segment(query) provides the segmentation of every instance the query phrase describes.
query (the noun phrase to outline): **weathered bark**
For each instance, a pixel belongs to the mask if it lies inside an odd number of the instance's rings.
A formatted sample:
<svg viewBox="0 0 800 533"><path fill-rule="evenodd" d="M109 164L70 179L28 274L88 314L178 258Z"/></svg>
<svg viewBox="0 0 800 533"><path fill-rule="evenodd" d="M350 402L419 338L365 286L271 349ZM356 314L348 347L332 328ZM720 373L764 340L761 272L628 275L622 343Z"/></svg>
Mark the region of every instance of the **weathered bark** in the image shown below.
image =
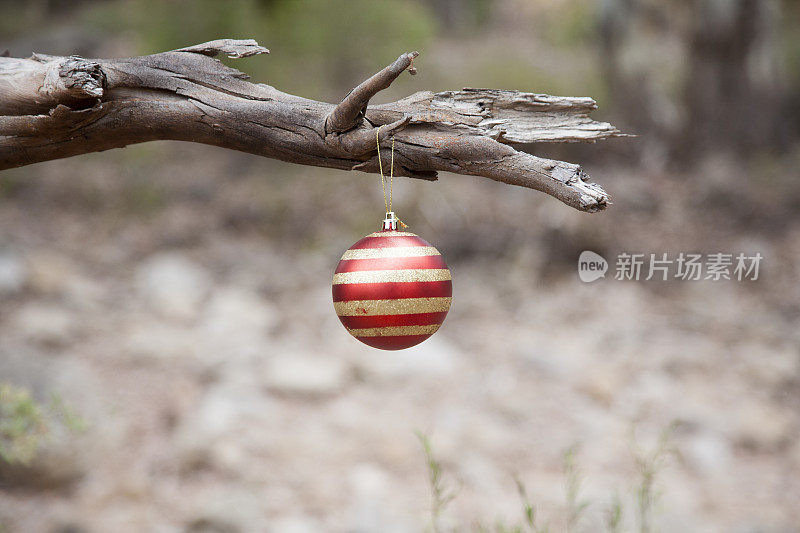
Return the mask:
<svg viewBox="0 0 800 533"><path fill-rule="evenodd" d="M605 208L609 198L600 186L589 182L579 165L540 158L511 148L508 143L589 142L621 135L611 124L594 121L587 116L597 106L591 98L569 98L493 89L468 89L438 93L420 92L390 104L368 106L370 98L411 67L416 52L402 55L393 63L354 89L338 106L282 93L271 86L246 82L247 76L211 58L219 53L241 58L269 52L252 40L219 40L165 53L124 59L90 59L36 55L28 59L0 57L0 170L153 140L182 140L215 145L294 163L378 173L376 127L383 143L392 136L395 141L395 174L434 181L439 170L474 175L542 191L577 209L590 212Z"/></svg>

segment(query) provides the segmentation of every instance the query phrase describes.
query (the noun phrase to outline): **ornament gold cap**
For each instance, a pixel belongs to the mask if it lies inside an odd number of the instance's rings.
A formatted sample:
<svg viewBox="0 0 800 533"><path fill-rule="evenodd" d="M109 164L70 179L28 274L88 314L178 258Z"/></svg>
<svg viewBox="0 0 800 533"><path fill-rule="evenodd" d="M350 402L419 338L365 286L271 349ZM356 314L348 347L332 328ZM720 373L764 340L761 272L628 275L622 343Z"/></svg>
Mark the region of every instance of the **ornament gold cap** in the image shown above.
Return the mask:
<svg viewBox="0 0 800 533"><path fill-rule="evenodd" d="M386 212L386 216L383 222L383 231L396 231L397 229L398 218L396 217L394 212L390 211Z"/></svg>

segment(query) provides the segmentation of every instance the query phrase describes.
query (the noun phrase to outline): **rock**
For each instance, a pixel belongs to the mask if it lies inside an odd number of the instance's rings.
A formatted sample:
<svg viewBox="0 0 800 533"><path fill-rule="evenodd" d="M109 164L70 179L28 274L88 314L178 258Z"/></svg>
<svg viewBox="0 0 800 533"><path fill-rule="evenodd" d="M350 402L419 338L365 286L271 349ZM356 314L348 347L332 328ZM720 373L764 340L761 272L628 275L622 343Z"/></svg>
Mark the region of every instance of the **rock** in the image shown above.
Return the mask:
<svg viewBox="0 0 800 533"><path fill-rule="evenodd" d="M181 255L173 253L166 253L152 257L141 265L136 274L136 283L140 292L161 315L168 318L183 320L190 320L197 317L201 304L208 294L211 283L210 277L204 269Z"/></svg>
<svg viewBox="0 0 800 533"><path fill-rule="evenodd" d="M584 393L603 406L608 406L612 404L617 393L623 386L623 379L619 370L608 365L603 365L599 364L578 378L577 389Z"/></svg>
<svg viewBox="0 0 800 533"><path fill-rule="evenodd" d="M695 436L685 445L681 446L682 453L692 467L702 475L723 474L727 472L734 458L732 447L728 440L720 435L708 432L704 432Z"/></svg>
<svg viewBox="0 0 800 533"><path fill-rule="evenodd" d="M790 458L793 462L796 468L800 471L800 439L797 439L794 444L790 451Z"/></svg>
<svg viewBox="0 0 800 533"><path fill-rule="evenodd" d="M735 349L749 380L759 382L765 387L780 387L785 385L800 376L800 358L795 350L788 346L772 346L751 342L737 344Z"/></svg>
<svg viewBox="0 0 800 533"><path fill-rule="evenodd" d="M433 336L419 345L405 350L390 352L364 349L357 361L358 367L365 375L387 380L420 376L445 376L454 372L460 356L459 350L445 338L440 336Z"/></svg>
<svg viewBox="0 0 800 533"><path fill-rule="evenodd" d="M256 380L252 378L251 382L238 381L232 382L224 380L210 387L208 391L197 403L196 407L184 416L176 430L174 447L178 450L180 466L184 473L207 467L211 467L233 474L240 475L247 471L249 458L247 454L247 446L253 439L262 438L264 429L269 427L269 421L275 417L275 410L268 396L260 391Z"/></svg>
<svg viewBox="0 0 800 533"><path fill-rule="evenodd" d="M349 480L352 492L351 502L351 523L348 529L355 532L362 532L379 531L387 522L384 510L384 506L388 482L386 472L374 465L362 463L356 465L350 473Z"/></svg>
<svg viewBox="0 0 800 533"><path fill-rule="evenodd" d="M239 527L229 522L213 517L203 517L190 521L185 528L185 533L237 533L241 531Z"/></svg>
<svg viewBox="0 0 800 533"><path fill-rule="evenodd" d="M76 275L71 278L64 288L63 293L64 300L69 303L70 307L78 311L86 311L103 313L105 302L103 301L107 288L97 280L83 275Z"/></svg>
<svg viewBox="0 0 800 533"><path fill-rule="evenodd" d="M89 530L80 524L73 522L68 523L60 524L53 529L53 533L89 533Z"/></svg>
<svg viewBox="0 0 800 533"><path fill-rule="evenodd" d="M85 452L86 440L49 421L47 431L50 435L43 435L39 441L33 457L28 463L16 462L10 463L0 459L0 488L21 489L40 491L65 491L71 488L84 477L89 470L89 457Z"/></svg>
<svg viewBox="0 0 800 533"><path fill-rule="evenodd" d="M279 393L315 396L335 394L343 388L348 380L349 369L347 364L339 358L312 356L291 353L274 357L267 363L265 371L265 378L267 386L273 391Z"/></svg>
<svg viewBox="0 0 800 533"><path fill-rule="evenodd" d="M279 518L272 522L271 527L267 530L271 533L317 533L325 529L319 522L309 517L300 515L293 515Z"/></svg>
<svg viewBox="0 0 800 533"><path fill-rule="evenodd" d="M229 533L257 531L263 531L266 520L263 503L258 493L240 488L220 487L193 499L192 503L196 508L193 513L195 517L187 523L185 531L193 533Z"/></svg>
<svg viewBox="0 0 800 533"><path fill-rule="evenodd" d="M368 533L378 531L390 533L419 530L407 524L407 517L398 513L394 505L393 496L395 492L390 484L390 475L378 465L366 463L358 463L351 470L348 477L348 482L351 492L348 498L350 502L349 519L347 530L356 533Z"/></svg>
<svg viewBox="0 0 800 533"><path fill-rule="evenodd" d="M238 287L224 287L216 291L208 304L204 320L204 326L209 330L215 333L232 335L241 334L261 333L276 323L279 317L277 311L254 291Z"/></svg>
<svg viewBox="0 0 800 533"><path fill-rule="evenodd" d="M242 391L235 391L228 387L214 386L205 394L195 410L184 422L178 436L185 436L187 441L196 441L200 442L213 441L220 437L234 432L237 419L240 415L242 407L241 402L251 400L250 396Z"/></svg>
<svg viewBox="0 0 800 533"><path fill-rule="evenodd" d="M9 250L0 249L0 295L8 295L16 293L23 289L27 279L28 274L23 260L19 255Z"/></svg>
<svg viewBox="0 0 800 533"><path fill-rule="evenodd" d="M137 323L123 333L121 342L125 352L130 356L136 358L143 358L151 360L164 360L177 359L193 356L198 350L196 337L191 329L161 322L149 322Z"/></svg>
<svg viewBox="0 0 800 533"><path fill-rule="evenodd" d="M29 272L28 279L28 284L34 291L45 294L57 294L61 293L71 280L74 274L74 266L71 261L59 254L51 252L39 252L28 256L28 263Z"/></svg>
<svg viewBox="0 0 800 533"><path fill-rule="evenodd" d="M84 467L77 455L78 454L66 456L60 453L41 452L30 464L8 463L0 460L0 488L13 489L23 489L39 491L61 491L71 489L85 474Z"/></svg>
<svg viewBox="0 0 800 533"><path fill-rule="evenodd" d="M78 326L72 314L62 307L53 304L34 301L25 305L14 315L12 320L13 328L18 334L28 341L35 342L50 346L59 347L67 345L77 332Z"/></svg>
<svg viewBox="0 0 800 533"><path fill-rule="evenodd" d="M732 418L731 423L735 438L740 444L749 448L762 449L775 449L791 441L795 436L793 421L789 415L777 405L767 405L761 402L747 404L731 413Z"/></svg>
<svg viewBox="0 0 800 533"><path fill-rule="evenodd" d="M543 335L541 336L531 337L528 343L523 343L514 349L518 358L524 361L538 374L549 377L556 378L562 378L570 375L571 365L562 357L563 349L558 343Z"/></svg>

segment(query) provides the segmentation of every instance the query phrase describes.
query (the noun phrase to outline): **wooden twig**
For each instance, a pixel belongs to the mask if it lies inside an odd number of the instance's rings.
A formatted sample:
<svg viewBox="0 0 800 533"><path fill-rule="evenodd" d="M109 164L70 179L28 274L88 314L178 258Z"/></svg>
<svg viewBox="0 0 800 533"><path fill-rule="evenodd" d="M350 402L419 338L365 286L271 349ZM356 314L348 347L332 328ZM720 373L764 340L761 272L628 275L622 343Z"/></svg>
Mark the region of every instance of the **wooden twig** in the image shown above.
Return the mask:
<svg viewBox="0 0 800 533"><path fill-rule="evenodd" d="M379 92L389 87L394 80L404 71L410 67L414 58L418 56L418 52L403 53L396 61L357 86L338 104L328 116L326 124L326 132L343 132L351 129L358 125L366 110L370 99ZM417 73L413 69L412 74Z"/></svg>
<svg viewBox="0 0 800 533"><path fill-rule="evenodd" d="M268 85L248 83L246 75L213 59L214 54L243 57L269 52L252 40L224 39L154 55L119 59L90 59L36 55L26 59L0 57L0 170L153 140L185 140L224 147L295 163L348 170L379 172L374 129L380 127L381 142L395 139L395 174L434 181L439 170L472 175L543 191L582 211L599 211L608 205L608 195L597 185L590 183L579 165L540 158L511 148L512 143L589 142L621 135L611 124L591 120L588 115L596 107L593 99L562 97L492 89L468 89L438 93L420 92L393 103L369 106L369 100L410 66L417 52L407 53L351 91L338 106L286 94Z"/></svg>

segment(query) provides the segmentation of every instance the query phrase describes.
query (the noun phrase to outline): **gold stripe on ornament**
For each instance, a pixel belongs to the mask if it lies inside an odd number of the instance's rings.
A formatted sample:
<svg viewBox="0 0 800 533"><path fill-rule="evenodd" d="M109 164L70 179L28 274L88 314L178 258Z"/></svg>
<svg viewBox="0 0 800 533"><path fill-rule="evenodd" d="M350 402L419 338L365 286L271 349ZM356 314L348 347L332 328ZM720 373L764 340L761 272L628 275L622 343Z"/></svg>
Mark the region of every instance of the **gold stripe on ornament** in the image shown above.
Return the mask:
<svg viewBox="0 0 800 533"><path fill-rule="evenodd" d="M340 260L371 259L394 258L399 257L415 257L440 255L439 251L435 248L430 246L415 246L411 247L372 248L347 250Z"/></svg>
<svg viewBox="0 0 800 533"><path fill-rule="evenodd" d="M440 326L438 323L431 325L395 326L359 329L347 329L353 336L360 337L374 337L395 336L418 335L430 335L436 332Z"/></svg>
<svg viewBox="0 0 800 533"><path fill-rule="evenodd" d="M418 282L441 281L451 280L451 274L449 269L401 269L397 270L380 270L347 272L334 274L333 281L333 285L342 284L378 283L393 282Z"/></svg>
<svg viewBox="0 0 800 533"><path fill-rule="evenodd" d="M367 237L403 237L405 236L418 237L416 234L408 232L392 231L380 231L382 232L377 232L367 235Z"/></svg>
<svg viewBox="0 0 800 533"><path fill-rule="evenodd" d="M384 300L358 300L334 302L335 310L338 316L365 316L388 315L397 315L423 313L445 312L449 310L452 297L428 297L426 298L415 298Z"/></svg>

